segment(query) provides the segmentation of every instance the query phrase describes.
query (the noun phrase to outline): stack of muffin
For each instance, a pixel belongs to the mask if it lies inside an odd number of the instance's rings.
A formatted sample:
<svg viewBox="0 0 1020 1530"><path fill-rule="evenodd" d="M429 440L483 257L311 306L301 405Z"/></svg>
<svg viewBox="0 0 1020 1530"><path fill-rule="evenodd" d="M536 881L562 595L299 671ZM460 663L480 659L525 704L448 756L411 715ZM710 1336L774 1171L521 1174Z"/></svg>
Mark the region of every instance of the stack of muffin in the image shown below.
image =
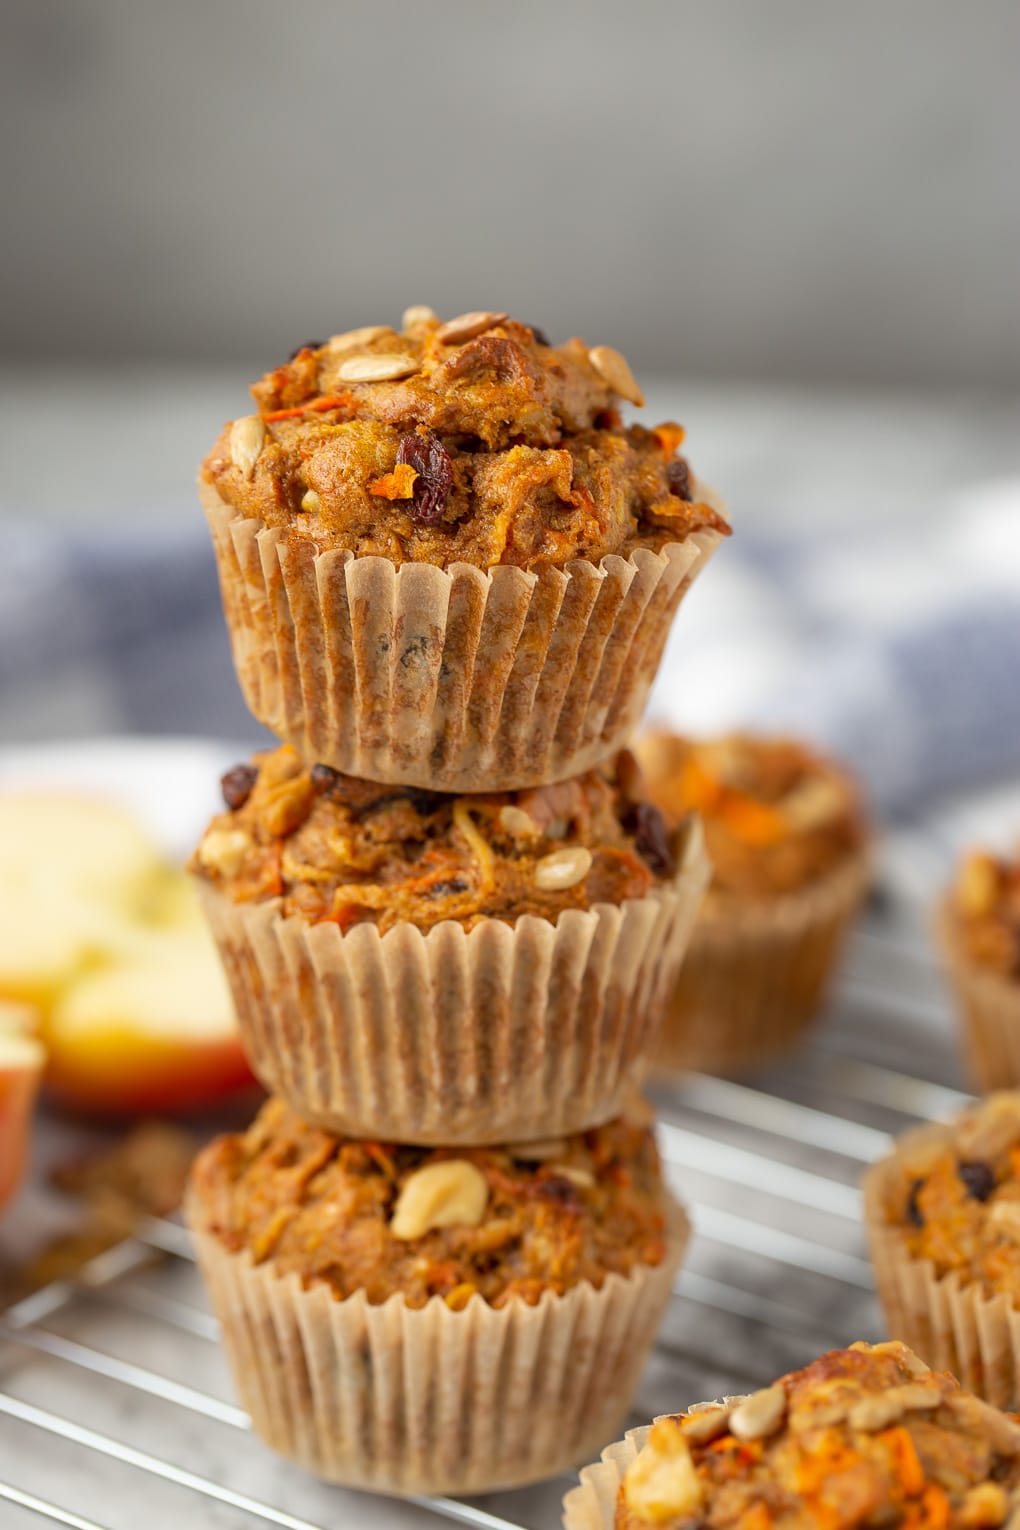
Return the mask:
<svg viewBox="0 0 1020 1530"><path fill-rule="evenodd" d="M589 1454L617 1431L668 1298L688 1226L662 1185L650 1120L636 1094L708 875L696 819L669 831L623 745L642 710L677 604L729 527L678 451L681 428L623 426L618 403L643 401L624 358L607 347L551 346L540 331L491 312L443 322L421 307L406 312L402 331L371 326L303 347L252 389L259 412L229 424L205 463L201 482L239 679L252 712L284 742L223 778L226 811L210 825L193 859L253 1067L273 1095L247 1133L218 1139L196 1163L187 1210L237 1384L257 1430L278 1450L330 1479L397 1492L478 1491L542 1478Z"/></svg>

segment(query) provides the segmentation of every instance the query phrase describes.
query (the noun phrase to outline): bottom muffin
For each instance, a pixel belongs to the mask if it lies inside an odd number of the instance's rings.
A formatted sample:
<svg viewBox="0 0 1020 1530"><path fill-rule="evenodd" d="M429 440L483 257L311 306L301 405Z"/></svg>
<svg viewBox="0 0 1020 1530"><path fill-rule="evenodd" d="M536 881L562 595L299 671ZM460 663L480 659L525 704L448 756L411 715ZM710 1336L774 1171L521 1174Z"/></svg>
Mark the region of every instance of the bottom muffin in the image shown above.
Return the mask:
<svg viewBox="0 0 1020 1530"><path fill-rule="evenodd" d="M832 1351L751 1396L698 1406L685 1414L667 1415L603 1451L601 1462L582 1471L580 1484L564 1502L565 1530L787 1530L878 1530L989 1530L1015 1521L1020 1502L1020 1424L961 1389L954 1376L930 1371L906 1346L894 1342Z"/></svg>
<svg viewBox="0 0 1020 1530"><path fill-rule="evenodd" d="M1015 1407L1020 1400L1020 1091L1002 1091L968 1109L955 1122L915 1126L898 1139L891 1154L872 1166L864 1178L864 1209L878 1289L890 1333L913 1345L926 1360L952 1370L967 1386L999 1407Z"/></svg>
<svg viewBox="0 0 1020 1530"><path fill-rule="evenodd" d="M269 1100L247 1133L220 1137L196 1161L186 1206L199 1258L238 1390L256 1431L279 1452L328 1480L395 1493L476 1493L534 1481L575 1464L619 1428L661 1319L688 1234L687 1218L663 1188L653 1134L644 1120L622 1118L576 1137L497 1148L426 1149L339 1138L301 1122L280 1100Z"/></svg>

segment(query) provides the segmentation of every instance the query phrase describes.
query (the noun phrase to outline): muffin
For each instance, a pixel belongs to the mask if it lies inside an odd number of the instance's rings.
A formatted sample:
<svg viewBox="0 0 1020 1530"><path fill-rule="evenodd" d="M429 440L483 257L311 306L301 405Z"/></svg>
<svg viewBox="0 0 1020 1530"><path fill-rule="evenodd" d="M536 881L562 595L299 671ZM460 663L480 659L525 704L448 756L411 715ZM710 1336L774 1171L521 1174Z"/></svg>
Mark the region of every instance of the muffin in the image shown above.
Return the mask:
<svg viewBox="0 0 1020 1530"><path fill-rule="evenodd" d="M952 1124L926 1124L909 1131L897 1141L891 1154L870 1169L864 1180L865 1214L878 1286L890 1332L912 1344L925 1359L953 1370L967 1386L998 1406L1016 1406L1020 1390L1020 1092L1000 1092L970 1108Z"/></svg>
<svg viewBox="0 0 1020 1530"><path fill-rule="evenodd" d="M670 1293L687 1234L687 1220L663 1188L652 1132L643 1118L621 1119L582 1135L525 1146L432 1150L334 1137L301 1121L280 1100L270 1100L246 1134L220 1137L197 1159L186 1204L200 1265L220 1322L238 1393L258 1433L278 1451L325 1478L394 1493L479 1492L543 1478L576 1463L619 1427Z"/></svg>
<svg viewBox="0 0 1020 1530"><path fill-rule="evenodd" d="M460 797L382 786L303 763L284 745L223 777L228 810L212 821L191 862L226 969L245 1044L257 1075L308 1119L346 1134L430 1143L499 1142L579 1130L616 1115L645 1072L659 1019L709 874L696 822L668 834L659 811L641 799L639 778L631 755L569 781L518 792Z"/></svg>
<svg viewBox="0 0 1020 1530"><path fill-rule="evenodd" d="M498 313L474 313L446 322L420 307L405 313L403 332L375 325L302 347L252 388L258 412L228 423L203 465L199 489L215 542L225 609L240 683L252 713L305 757L375 781L460 792L510 789L565 778L598 764L622 746L641 713L677 604L729 527L724 514L678 453L680 426L624 427L616 404L644 402L624 357L606 346L550 345L540 331Z"/></svg>
<svg viewBox="0 0 1020 1530"><path fill-rule="evenodd" d="M979 851L969 854L961 864L954 885L942 903L937 920L939 940L957 1000L968 1068L978 1087L987 1090L1020 1084L1020 855L1007 859Z"/></svg>
<svg viewBox="0 0 1020 1530"><path fill-rule="evenodd" d="M737 735L700 742L659 732L637 744L650 796L672 820L695 809L702 817L713 876L664 1020L659 1060L665 1068L725 1071L760 1062L795 1042L820 1010L848 928L866 892L869 872L868 837L857 789L841 768L803 745L789 740Z"/></svg>
<svg viewBox="0 0 1020 1530"><path fill-rule="evenodd" d="M931 1371L902 1343L858 1344L828 1353L758 1393L665 1416L603 1452L602 1462L582 1472L582 1483L565 1500L565 1530L813 1530L851 1530L855 1527L902 1527L911 1530L988 1530L1014 1521L1020 1502L1020 1424L962 1389L953 1376Z"/></svg>

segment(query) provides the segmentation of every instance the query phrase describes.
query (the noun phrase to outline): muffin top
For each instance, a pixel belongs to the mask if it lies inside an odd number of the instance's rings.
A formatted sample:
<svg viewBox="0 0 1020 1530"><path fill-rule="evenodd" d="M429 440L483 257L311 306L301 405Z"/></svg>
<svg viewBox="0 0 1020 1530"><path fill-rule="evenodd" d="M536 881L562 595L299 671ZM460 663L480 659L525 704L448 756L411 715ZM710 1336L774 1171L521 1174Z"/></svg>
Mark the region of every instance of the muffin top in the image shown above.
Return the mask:
<svg viewBox="0 0 1020 1530"><path fill-rule="evenodd" d="M644 1109L583 1134L520 1146L455 1149L413 1147L339 1138L302 1122L280 1099L270 1099L247 1132L219 1137L195 1160L190 1193L190 1216L234 1252L248 1251L256 1263L270 1261L276 1274L298 1273L306 1287L325 1282L339 1300L360 1291L375 1305L400 1292L409 1306L420 1307L436 1295L458 1310L475 1294L499 1308L516 1297L534 1305L546 1290L561 1293L585 1280L599 1287L611 1271L627 1276L636 1266L660 1264L667 1247L667 1206L655 1143Z"/></svg>
<svg viewBox="0 0 1020 1530"><path fill-rule="evenodd" d="M952 1126L922 1134L914 1150L908 1140L892 1162L897 1172L889 1177L884 1213L888 1224L899 1230L912 1257L931 1260L939 1277L957 1273L966 1284L977 1283L988 1297L1003 1292L1020 1307L1020 1091L1004 1091L992 1095L962 1115Z"/></svg>
<svg viewBox="0 0 1020 1530"><path fill-rule="evenodd" d="M949 900L949 912L955 937L963 953L973 961L1011 979L1020 979L1020 856L1008 859L976 850L966 856L959 869Z"/></svg>
<svg viewBox="0 0 1020 1530"><path fill-rule="evenodd" d="M728 533L728 522L707 503L678 448L685 433L675 424L624 427L616 405L620 397L641 405L642 396L624 358L609 347L588 348L578 338L554 347L539 330L498 313L467 314L444 324L428 309L410 309L401 332L374 325L303 346L251 388L259 413L228 423L202 467L203 478L236 510L326 549L446 566L461 561L484 569L504 564L530 569L678 542L699 529Z"/></svg>
<svg viewBox="0 0 1020 1530"><path fill-rule="evenodd" d="M458 797L405 786L383 786L343 775L325 766L306 767L291 746L282 746L228 772L222 782L228 810L214 818L192 858L191 869L238 902L281 898L283 913L336 922L343 931L360 922L374 922L381 932L408 921L425 930L446 919L470 928L486 917L512 922L524 913L554 919L563 911L640 897L675 874L673 840L658 809L641 800L640 776L632 757L624 752L608 767L553 785L513 792Z"/></svg>
<svg viewBox="0 0 1020 1530"><path fill-rule="evenodd" d="M966 1392L950 1374L931 1372L905 1345L894 1342L831 1351L751 1397L659 1419L651 1428L646 1444L627 1471L618 1496L616 1530L850 1530L854 1527L909 1527L913 1530L971 1530L1002 1525L1020 1500L1020 1424Z"/></svg>
<svg viewBox="0 0 1020 1530"><path fill-rule="evenodd" d="M694 810L701 814L713 872L710 897L761 898L796 890L839 866L864 843L865 827L858 792L845 772L809 748L792 740L736 734L716 739L695 740L665 733L654 733L637 742L637 754L645 770L648 795L673 821Z"/></svg>

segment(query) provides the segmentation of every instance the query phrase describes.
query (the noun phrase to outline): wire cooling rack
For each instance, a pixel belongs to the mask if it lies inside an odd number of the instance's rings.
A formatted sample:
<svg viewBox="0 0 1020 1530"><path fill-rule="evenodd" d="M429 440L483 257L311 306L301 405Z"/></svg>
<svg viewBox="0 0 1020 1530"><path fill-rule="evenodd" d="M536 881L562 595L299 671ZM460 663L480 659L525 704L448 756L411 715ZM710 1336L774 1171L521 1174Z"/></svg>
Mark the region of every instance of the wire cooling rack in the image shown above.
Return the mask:
<svg viewBox="0 0 1020 1530"><path fill-rule="evenodd" d="M830 1011L814 1042L780 1066L738 1082L702 1076L650 1089L661 1118L661 1147L669 1178L692 1211L696 1235L635 1406L635 1422L707 1397L754 1388L829 1347L882 1333L859 1221L859 1174L910 1121L949 1114L964 1103L947 998L922 931L875 910L856 935ZM132 1238L92 1261L75 1283L52 1284L0 1315L0 1527L33 1530L45 1522L88 1530L179 1530L180 1525L240 1530L269 1525L292 1530L437 1530L445 1521L486 1530L555 1530L568 1477L478 1501L380 1499L328 1487L278 1460L251 1435L245 1414L236 1406L184 1229L173 1221L150 1221Z"/></svg>

